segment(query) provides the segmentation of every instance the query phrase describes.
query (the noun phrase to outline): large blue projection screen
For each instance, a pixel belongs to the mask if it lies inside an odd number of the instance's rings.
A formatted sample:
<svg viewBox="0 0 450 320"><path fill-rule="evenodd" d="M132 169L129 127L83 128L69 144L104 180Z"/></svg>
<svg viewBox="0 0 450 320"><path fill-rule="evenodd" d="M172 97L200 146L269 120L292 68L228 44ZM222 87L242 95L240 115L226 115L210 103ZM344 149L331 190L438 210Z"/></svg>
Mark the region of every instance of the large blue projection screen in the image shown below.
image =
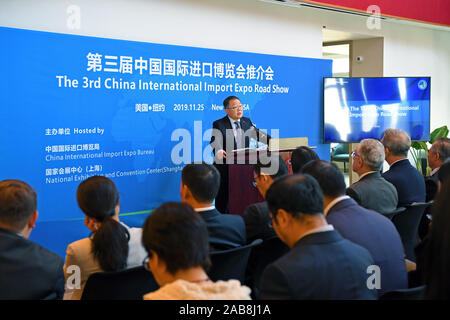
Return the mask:
<svg viewBox="0 0 450 320"><path fill-rule="evenodd" d="M356 142L368 138L381 139L386 129L391 128L402 129L410 135L412 140L424 141L429 139L430 129L430 77L400 77L396 78L389 77L385 78L324 78L324 101L325 143L336 142Z"/></svg>
<svg viewBox="0 0 450 320"><path fill-rule="evenodd" d="M176 128L191 135L191 155L189 161L200 160L209 143L207 130L211 129L213 121L224 116L222 101L229 95L239 96L245 108L244 116L250 117L259 128L268 130L279 129L279 137L307 137L322 158L329 159L329 147L322 144L322 89L323 77L331 76L331 60L299 58L117 40L5 28L0 28L1 55L0 102L1 132L0 141L2 148L0 179L15 178L28 182L38 193L39 222L32 234L33 239L63 255L68 243L87 235L89 231L83 225L83 216L76 203L76 188L82 180L91 175L104 175L110 177L119 188L122 218L125 222L139 214L146 213L164 202L179 200L180 171L184 164L173 163L171 157L172 149L181 142L171 137ZM211 161L211 152L205 152Z"/></svg>

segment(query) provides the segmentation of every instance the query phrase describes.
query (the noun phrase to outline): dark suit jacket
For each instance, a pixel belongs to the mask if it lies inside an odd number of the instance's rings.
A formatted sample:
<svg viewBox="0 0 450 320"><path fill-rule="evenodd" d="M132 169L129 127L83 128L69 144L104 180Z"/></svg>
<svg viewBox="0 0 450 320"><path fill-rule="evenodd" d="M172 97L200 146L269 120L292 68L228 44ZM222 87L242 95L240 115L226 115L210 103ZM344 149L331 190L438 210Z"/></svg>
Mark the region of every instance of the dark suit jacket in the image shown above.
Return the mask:
<svg viewBox="0 0 450 320"><path fill-rule="evenodd" d="M362 207L376 211L382 214L393 212L397 207L398 201L398 197L396 189L394 185L384 179L379 172L375 172L366 175L361 179L350 186L347 190L347 195L351 196Z"/></svg>
<svg viewBox="0 0 450 320"><path fill-rule="evenodd" d="M246 226L247 242L250 243L256 239L266 240L277 236L273 228L268 206L267 201L257 203L253 204L246 208L243 214L243 218Z"/></svg>
<svg viewBox="0 0 450 320"><path fill-rule="evenodd" d="M400 289L406 289L408 286L404 251L402 242L397 230L391 221L387 218L376 212L364 208L360 206L352 199L345 199L334 205L329 211L326 217L328 223L332 225L343 237L363 247L369 251L374 260L375 264L380 267L381 277L381 288L378 293L382 294L388 291Z"/></svg>
<svg viewBox="0 0 450 320"><path fill-rule="evenodd" d="M0 300L6 299L23 300L35 300L48 298L59 299L63 298L64 290L63 258L35 243L26 239L15 233L4 229L0 229Z"/></svg>
<svg viewBox="0 0 450 320"><path fill-rule="evenodd" d="M425 178L426 194L426 202L428 202L434 199L437 193L438 187L438 180L439 182L438 176L438 172L435 172L434 174Z"/></svg>
<svg viewBox="0 0 450 320"><path fill-rule="evenodd" d="M370 276L367 272L367 267L373 264L373 260L369 252L365 249L343 238L334 230L307 235L299 240L288 253L267 267L262 276L260 290L260 299L309 299L377 299L377 289L369 290L367 286L367 280Z"/></svg>
<svg viewBox="0 0 450 320"><path fill-rule="evenodd" d="M232 150L237 149L237 144L233 132L233 128L229 119L228 116L222 118L213 122L213 129L217 130L221 134L217 137L212 133L210 144L213 149L214 156L218 150L222 149L226 151L228 156L228 161L233 159L231 152ZM224 213L228 213L228 167L224 159L221 163L214 158L214 164L220 174L221 179L218 193L215 204L219 211ZM244 138L244 148L248 148L250 145L250 136L259 142L261 140L267 144L270 137L268 134L266 139L261 132L260 135L259 130L253 129L253 124L250 119L246 117L242 117L240 120L240 125L243 131L248 133ZM231 149L227 148L227 144L230 144Z"/></svg>
<svg viewBox="0 0 450 320"><path fill-rule="evenodd" d="M205 221L207 225L211 250L216 251L229 249L245 245L246 243L246 234L244 221L241 216L228 214L222 214L215 209L211 210L198 212Z"/></svg>
<svg viewBox="0 0 450 320"><path fill-rule="evenodd" d="M398 208L415 202L424 202L426 193L424 179L421 173L411 165L408 159L404 159L393 164L388 171L382 174L384 178L395 186L398 194Z"/></svg>
<svg viewBox="0 0 450 320"><path fill-rule="evenodd" d="M213 122L213 130L216 129L220 131L222 137L217 137L212 133L210 144L213 149L214 156L217 151L222 149L226 151L227 153L237 148L237 144L233 132L233 128L230 121L228 115L222 118ZM240 124L243 131L245 132L251 128L253 124L250 119L246 117L242 117L240 120ZM250 140L248 136L245 139L245 144L243 147L248 148ZM232 150L227 150L227 140L231 147L232 145ZM233 140L233 143L230 141Z"/></svg>

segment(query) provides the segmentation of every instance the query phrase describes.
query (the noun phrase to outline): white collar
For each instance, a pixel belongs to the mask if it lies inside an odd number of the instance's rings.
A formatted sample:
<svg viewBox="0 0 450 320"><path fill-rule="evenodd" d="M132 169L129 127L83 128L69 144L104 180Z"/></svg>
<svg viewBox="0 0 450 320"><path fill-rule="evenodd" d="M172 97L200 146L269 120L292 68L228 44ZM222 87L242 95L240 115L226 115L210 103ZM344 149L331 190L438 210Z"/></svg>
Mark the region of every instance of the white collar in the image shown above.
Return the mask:
<svg viewBox="0 0 450 320"><path fill-rule="evenodd" d="M233 128L234 128L234 124L236 121L239 122L240 125L240 120L242 119L234 120L229 116L227 114L227 116L229 119L231 123Z"/></svg>
<svg viewBox="0 0 450 320"><path fill-rule="evenodd" d="M359 181L360 180L367 175L369 175L369 174L377 172L378 171L370 171L368 172L367 172L363 174L359 177Z"/></svg>
<svg viewBox="0 0 450 320"><path fill-rule="evenodd" d="M200 212L207 211L215 209L215 206L209 206L211 207L199 208L197 208L193 209L197 212Z"/></svg>
<svg viewBox="0 0 450 320"><path fill-rule="evenodd" d="M346 195L344 195L336 198L328 204L328 205L324 210L324 216L327 216L328 213L331 208L339 202L344 200L346 199L350 199L350 197Z"/></svg>
<svg viewBox="0 0 450 320"><path fill-rule="evenodd" d="M436 167L438 168L433 169L430 174L430 176L432 176L436 173L437 173L440 168L441 167Z"/></svg>
<svg viewBox="0 0 450 320"><path fill-rule="evenodd" d="M316 233L325 232L334 230L334 227L332 225L328 224L327 225L316 228L309 231L302 235L297 241L303 238L308 235Z"/></svg>

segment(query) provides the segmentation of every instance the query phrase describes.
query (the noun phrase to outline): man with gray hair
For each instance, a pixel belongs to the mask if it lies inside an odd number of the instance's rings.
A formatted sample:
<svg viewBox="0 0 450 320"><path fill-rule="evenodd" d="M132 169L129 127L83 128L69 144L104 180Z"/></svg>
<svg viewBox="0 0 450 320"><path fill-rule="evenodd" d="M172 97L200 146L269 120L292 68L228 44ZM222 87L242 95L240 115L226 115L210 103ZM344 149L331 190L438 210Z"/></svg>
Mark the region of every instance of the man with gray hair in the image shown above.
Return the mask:
<svg viewBox="0 0 450 320"><path fill-rule="evenodd" d="M382 174L383 178L394 185L397 191L398 197L398 208L415 202L425 202L425 182L423 176L417 169L413 167L408 159L408 154L411 144L411 140L407 133L398 129L387 129L381 141L384 146L385 155L385 159L390 166L389 170Z"/></svg>
<svg viewBox="0 0 450 320"><path fill-rule="evenodd" d="M378 140L372 139L363 139L352 154L353 162L353 171L358 174L360 180L353 184L347 189L346 193L354 199L361 206L378 212L382 214L387 214L393 211L397 208L398 200L397 192L394 186L383 178L380 172L384 162L385 156L384 147Z"/></svg>

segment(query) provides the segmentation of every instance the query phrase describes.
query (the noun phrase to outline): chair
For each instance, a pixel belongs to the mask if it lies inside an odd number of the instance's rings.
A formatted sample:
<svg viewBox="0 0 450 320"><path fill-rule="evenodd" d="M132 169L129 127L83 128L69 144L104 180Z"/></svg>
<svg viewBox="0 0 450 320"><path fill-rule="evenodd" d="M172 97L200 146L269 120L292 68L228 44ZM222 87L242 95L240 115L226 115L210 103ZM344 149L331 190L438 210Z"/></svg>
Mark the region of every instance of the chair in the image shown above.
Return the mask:
<svg viewBox="0 0 450 320"><path fill-rule="evenodd" d="M404 207L398 207L400 208L396 208L394 211L387 213L383 213L383 217L384 216L390 219L391 221L393 218L393 217L400 213L404 212L407 209Z"/></svg>
<svg viewBox="0 0 450 320"><path fill-rule="evenodd" d="M243 283L245 279L245 272L250 254L252 248L260 245L263 241L260 239L256 239L250 244L236 248L220 251L211 252L211 259L212 265L208 273L209 278L213 281L223 280L224 281L232 279L236 279Z"/></svg>
<svg viewBox="0 0 450 320"><path fill-rule="evenodd" d="M424 299L424 295L425 285L409 289L403 289L391 291L385 293L379 297L379 300L422 300Z"/></svg>
<svg viewBox="0 0 450 320"><path fill-rule="evenodd" d="M346 170L346 165L349 161L349 144L345 144L341 143L332 149L331 160L331 161L338 162L343 162L344 164L344 173Z"/></svg>
<svg viewBox="0 0 450 320"><path fill-rule="evenodd" d="M284 243L276 236L265 240L261 245L254 248L253 249L250 255L246 271L246 279L245 284L252 289L252 299L257 299L259 291L259 286L261 277L263 272L268 265L276 260L285 254L289 251L289 247Z"/></svg>
<svg viewBox="0 0 450 320"><path fill-rule="evenodd" d="M151 272L147 271L142 265L138 267L132 268L117 272L109 272L95 273L90 276L87 281L82 295L81 300L142 300L144 294L157 290L159 287L154 278Z"/></svg>
<svg viewBox="0 0 450 320"><path fill-rule="evenodd" d="M405 250L406 258L414 262L416 261L414 251L415 246L419 243L418 229L421 218L426 208L431 205L431 202L423 202L419 203L413 203L409 205L405 206L406 210L400 214L395 215L392 220L399 233Z"/></svg>

